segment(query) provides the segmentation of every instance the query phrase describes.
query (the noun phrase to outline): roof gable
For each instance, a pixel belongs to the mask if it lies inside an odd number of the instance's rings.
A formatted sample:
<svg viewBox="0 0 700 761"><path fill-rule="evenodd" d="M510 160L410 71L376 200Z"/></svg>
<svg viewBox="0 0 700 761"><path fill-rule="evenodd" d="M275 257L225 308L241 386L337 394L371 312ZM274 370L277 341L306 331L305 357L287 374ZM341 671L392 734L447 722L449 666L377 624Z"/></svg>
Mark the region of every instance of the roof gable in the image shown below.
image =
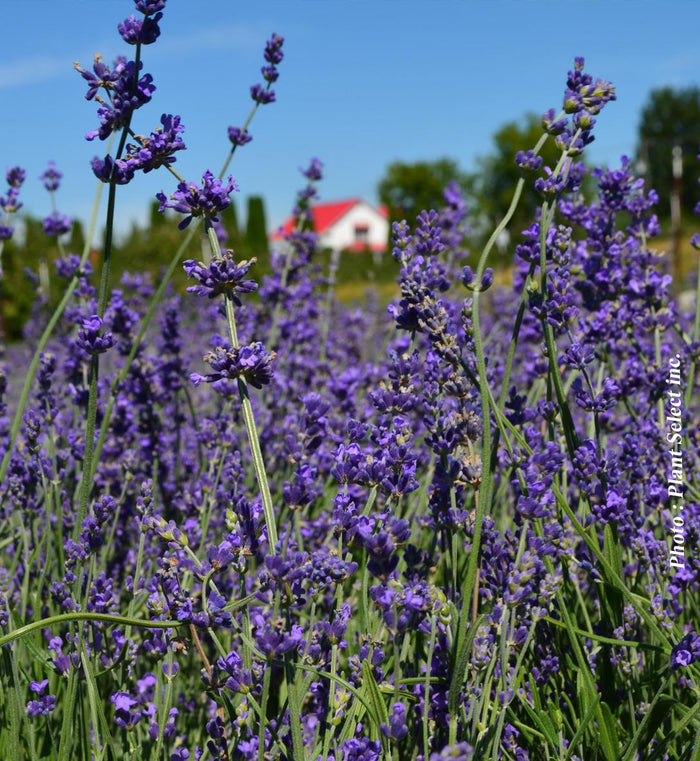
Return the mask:
<svg viewBox="0 0 700 761"><path fill-rule="evenodd" d="M344 200L317 204L311 207L311 211L314 231L319 234L322 234L335 224L346 214L357 205L366 203L360 198L353 198ZM279 239L284 235L293 231L295 223L294 217L290 217L270 236L274 239ZM368 204L374 211L382 215L382 209L375 209Z"/></svg>

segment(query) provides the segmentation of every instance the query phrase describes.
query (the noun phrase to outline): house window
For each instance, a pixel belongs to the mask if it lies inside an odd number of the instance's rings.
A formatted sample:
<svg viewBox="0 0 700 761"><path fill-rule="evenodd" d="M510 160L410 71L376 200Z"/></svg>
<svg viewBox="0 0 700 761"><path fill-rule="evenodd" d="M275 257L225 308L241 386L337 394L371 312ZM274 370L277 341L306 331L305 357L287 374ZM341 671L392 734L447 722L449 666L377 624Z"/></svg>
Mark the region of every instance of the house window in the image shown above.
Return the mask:
<svg viewBox="0 0 700 761"><path fill-rule="evenodd" d="M369 243L369 229L368 225L364 224L359 224L354 227L355 241L357 243Z"/></svg>

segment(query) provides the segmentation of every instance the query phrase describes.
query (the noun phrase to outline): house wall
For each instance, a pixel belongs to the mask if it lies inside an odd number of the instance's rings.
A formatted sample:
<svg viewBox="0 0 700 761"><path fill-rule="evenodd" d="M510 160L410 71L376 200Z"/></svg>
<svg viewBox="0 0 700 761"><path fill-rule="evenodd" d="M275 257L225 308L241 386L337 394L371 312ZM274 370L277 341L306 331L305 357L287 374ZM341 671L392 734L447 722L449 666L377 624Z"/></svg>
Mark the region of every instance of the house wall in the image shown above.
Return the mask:
<svg viewBox="0 0 700 761"><path fill-rule="evenodd" d="M321 246L336 249L342 249L356 243L355 229L357 225L368 227L367 242L368 247L373 248L378 247L385 248L387 243L389 227L388 220L384 217L371 206L365 202L361 201L353 207L325 232L320 237Z"/></svg>

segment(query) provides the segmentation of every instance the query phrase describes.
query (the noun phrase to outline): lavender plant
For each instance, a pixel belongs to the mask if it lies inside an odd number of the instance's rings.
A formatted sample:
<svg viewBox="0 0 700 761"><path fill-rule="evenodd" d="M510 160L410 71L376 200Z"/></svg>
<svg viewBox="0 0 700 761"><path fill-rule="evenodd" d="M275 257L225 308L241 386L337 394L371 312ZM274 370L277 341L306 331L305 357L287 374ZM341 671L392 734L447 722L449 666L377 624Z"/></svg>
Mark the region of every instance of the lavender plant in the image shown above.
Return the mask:
<svg viewBox="0 0 700 761"><path fill-rule="evenodd" d="M544 114L542 140L513 157L522 171L509 212L471 267L465 204L455 186L445 189L445 206L392 229L400 297L383 316L334 304L330 280L314 264L319 245L308 214L322 176L322 162L312 159L294 208L297 223L273 258L273 274L256 281L255 264L222 247L216 224L237 186L227 170L236 150L251 141L250 122L258 107L274 102L284 40L275 33L264 47L263 83L250 88L254 107L242 127L228 127L228 152L219 175L204 169L201 184L181 178L173 164L185 146L180 116L164 114L148 138L135 132L131 120L155 95L153 77L143 72L142 49L159 38L165 0L139 0L118 31L135 53L108 66L96 57L92 72L76 66L98 106L99 127L86 137L117 143L91 162L94 175L108 190L106 239L96 284L85 252L66 252L54 266L64 297L35 340L34 358L21 376L11 346L0 376L0 705L0 753L3 758L68 759L399 761L483 760L640 761L695 759L700 754L698 560L699 497L697 403L700 305L692 316L678 310L662 256L649 246L660 229L653 210L658 198L633 176L631 163L593 170L595 197L581 197L582 154L602 108L616 96L611 84L588 75L580 58L568 74L562 110ZM153 169L175 176L176 190L158 194L161 210L182 214L183 244L157 288L138 274L111 284L110 265L117 187ZM507 225L527 182L542 194L542 206L515 246L513 288L495 289L488 259L497 235ZM24 172L10 169L3 212L14 213ZM207 243L202 261L179 259L198 231ZM538 152L552 138L561 152L556 166L543 167ZM193 285L177 294L168 281L181 265ZM52 166L43 177L51 192L60 178Z"/></svg>

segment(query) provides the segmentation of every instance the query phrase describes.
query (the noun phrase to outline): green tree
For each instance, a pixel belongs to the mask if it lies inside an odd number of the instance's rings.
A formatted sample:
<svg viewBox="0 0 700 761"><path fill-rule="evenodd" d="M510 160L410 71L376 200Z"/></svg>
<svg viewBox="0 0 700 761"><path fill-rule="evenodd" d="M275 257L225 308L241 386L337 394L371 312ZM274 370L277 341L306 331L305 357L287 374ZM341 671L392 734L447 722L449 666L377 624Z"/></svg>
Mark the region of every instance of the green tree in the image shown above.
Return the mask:
<svg viewBox="0 0 700 761"><path fill-rule="evenodd" d="M85 244L85 236L83 226L81 220L73 220L69 241L67 247L68 252L73 253L77 255L81 255Z"/></svg>
<svg viewBox="0 0 700 761"><path fill-rule="evenodd" d="M390 222L405 218L412 224L421 211L427 209L438 209L444 206L443 191L451 181L455 181L464 190L467 186L467 175L461 171L457 163L448 157L432 161L423 161L412 163L397 161L389 165L378 185L378 195L380 202L388 207Z"/></svg>
<svg viewBox="0 0 700 761"><path fill-rule="evenodd" d="M660 197L659 213L664 216L670 214L669 203L673 186L672 153L674 146L680 146L683 152L683 174L681 192L681 202L683 210L691 213L699 197L697 181L698 173L696 158L700 141L700 87L691 87L680 89L662 87L651 91L641 112L638 134L637 159L645 164L648 186L656 190Z"/></svg>
<svg viewBox="0 0 700 761"><path fill-rule="evenodd" d="M246 254L245 258L256 257L258 262L255 271L257 277L269 271L269 244L267 234L266 219L263 199L258 196L252 196L248 198L246 232L244 241Z"/></svg>
<svg viewBox="0 0 700 761"><path fill-rule="evenodd" d="M241 234L239 225L236 205L234 200L232 199L230 206L219 214L221 221L229 237L227 247L235 249L240 245L241 239Z"/></svg>

